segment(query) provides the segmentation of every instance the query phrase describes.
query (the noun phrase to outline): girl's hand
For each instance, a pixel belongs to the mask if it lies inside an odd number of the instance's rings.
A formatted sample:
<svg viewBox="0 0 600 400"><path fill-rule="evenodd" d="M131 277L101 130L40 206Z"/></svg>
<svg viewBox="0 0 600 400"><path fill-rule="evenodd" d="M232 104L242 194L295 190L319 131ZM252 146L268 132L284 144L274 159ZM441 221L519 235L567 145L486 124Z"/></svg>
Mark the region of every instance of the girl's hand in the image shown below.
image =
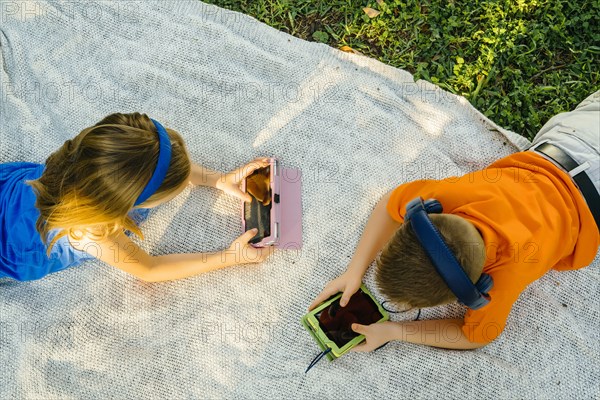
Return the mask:
<svg viewBox="0 0 600 400"><path fill-rule="evenodd" d="M315 299L308 309L310 311L330 297L340 292L344 292L340 300L340 304L342 307L346 306L352 295L357 292L361 285L362 281L362 275L351 270L347 270L347 271L327 284L323 290Z"/></svg>
<svg viewBox="0 0 600 400"><path fill-rule="evenodd" d="M257 169L265 167L269 165L268 158L257 158L249 163L231 172L226 174L218 180L215 186L216 188L221 190L224 192L239 198L247 202L252 202L252 197L247 193L243 192L240 188L240 183Z"/></svg>
<svg viewBox="0 0 600 400"><path fill-rule="evenodd" d="M394 323L389 321L386 321L381 323L374 323L370 325L352 324L352 330L357 333L361 334L365 336L366 341L355 347L350 350L356 352L370 352L380 347L394 338L394 331L396 327Z"/></svg>
<svg viewBox="0 0 600 400"><path fill-rule="evenodd" d="M259 231L255 228L246 232L233 241L229 248L224 252L229 256L234 256L235 258L230 264L235 264L258 263L263 261L270 256L274 251L274 246L269 246L262 248L256 248L248 243L256 234Z"/></svg>

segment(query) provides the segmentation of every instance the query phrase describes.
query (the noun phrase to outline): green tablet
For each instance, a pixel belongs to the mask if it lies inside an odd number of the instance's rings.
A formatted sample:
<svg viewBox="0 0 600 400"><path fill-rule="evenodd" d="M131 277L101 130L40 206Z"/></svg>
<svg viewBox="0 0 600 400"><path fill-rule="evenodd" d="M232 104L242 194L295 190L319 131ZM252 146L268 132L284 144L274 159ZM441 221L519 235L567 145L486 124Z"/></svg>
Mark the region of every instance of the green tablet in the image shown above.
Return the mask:
<svg viewBox="0 0 600 400"><path fill-rule="evenodd" d="M338 293L302 317L301 322L313 337L323 351L330 349L326 357L330 360L340 357L365 339L364 335L359 334L350 329L353 323L368 325L389 320L389 314L376 300L363 283L344 308L339 305L342 293Z"/></svg>

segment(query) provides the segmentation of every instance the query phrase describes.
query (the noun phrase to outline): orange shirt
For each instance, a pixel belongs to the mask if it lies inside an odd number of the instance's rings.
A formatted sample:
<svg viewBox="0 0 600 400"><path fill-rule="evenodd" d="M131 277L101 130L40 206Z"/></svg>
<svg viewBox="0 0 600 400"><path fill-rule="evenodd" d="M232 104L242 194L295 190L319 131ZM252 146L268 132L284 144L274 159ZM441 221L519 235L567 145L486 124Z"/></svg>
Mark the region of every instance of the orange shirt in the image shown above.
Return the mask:
<svg viewBox="0 0 600 400"><path fill-rule="evenodd" d="M394 190L387 205L388 212L392 218L402 223L406 204L415 197L434 198L442 202L443 212L460 216L474 224L482 236L486 247L486 260L483 271L491 275L495 284L489 293L491 300L488 304L477 310L468 309L465 315L463 331L470 341L484 343L494 340L503 330L512 305L524 289L551 269L562 270L578 269L589 265L593 260L600 244L600 235L592 215L583 197L569 175L536 153L526 151L512 154L493 163L485 169L469 173L463 176L447 178L440 180L420 180L403 184Z"/></svg>

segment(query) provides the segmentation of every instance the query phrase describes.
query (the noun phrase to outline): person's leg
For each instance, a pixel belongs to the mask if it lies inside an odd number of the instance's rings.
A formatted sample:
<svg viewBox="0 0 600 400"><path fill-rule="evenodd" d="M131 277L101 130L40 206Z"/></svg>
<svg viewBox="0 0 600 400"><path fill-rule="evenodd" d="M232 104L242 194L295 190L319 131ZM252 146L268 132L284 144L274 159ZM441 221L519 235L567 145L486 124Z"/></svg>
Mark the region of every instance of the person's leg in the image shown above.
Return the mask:
<svg viewBox="0 0 600 400"><path fill-rule="evenodd" d="M600 90L596 91L598 92L593 93L584 100L577 106L575 110L582 109L593 111L600 112Z"/></svg>
<svg viewBox="0 0 600 400"><path fill-rule="evenodd" d="M559 114L553 117L546 123L535 137L532 143L532 148L544 141L558 147L565 152L578 163L588 176L599 193L600 190L600 90L583 100L573 111Z"/></svg>

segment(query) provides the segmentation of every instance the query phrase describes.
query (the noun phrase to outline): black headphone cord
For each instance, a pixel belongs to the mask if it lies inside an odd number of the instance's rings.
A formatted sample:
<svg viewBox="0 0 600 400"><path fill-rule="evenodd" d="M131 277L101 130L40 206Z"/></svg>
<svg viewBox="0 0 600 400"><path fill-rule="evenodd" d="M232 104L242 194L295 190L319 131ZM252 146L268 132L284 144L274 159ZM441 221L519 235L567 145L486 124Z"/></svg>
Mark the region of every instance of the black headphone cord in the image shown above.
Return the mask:
<svg viewBox="0 0 600 400"><path fill-rule="evenodd" d="M396 311L388 309L384 306L384 304L389 302L390 301L386 300L381 305L387 312L396 314L405 313L413 309L411 309L404 311ZM412 320L415 321L419 320L421 313L421 308L419 308L418 311L417 316Z"/></svg>

